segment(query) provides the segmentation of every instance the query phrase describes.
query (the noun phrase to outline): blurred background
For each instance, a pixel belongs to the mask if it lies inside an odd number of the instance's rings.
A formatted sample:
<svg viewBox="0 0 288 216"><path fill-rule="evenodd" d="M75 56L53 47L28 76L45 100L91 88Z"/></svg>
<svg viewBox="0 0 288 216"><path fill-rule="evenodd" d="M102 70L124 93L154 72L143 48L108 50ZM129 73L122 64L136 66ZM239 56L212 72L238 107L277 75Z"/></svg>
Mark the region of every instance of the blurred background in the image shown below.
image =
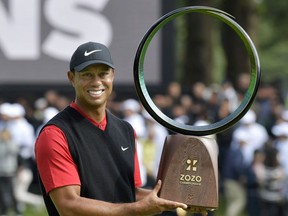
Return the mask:
<svg viewBox="0 0 288 216"><path fill-rule="evenodd" d="M157 123L142 107L134 87L133 67L135 55L139 44L147 31L161 16L177 8L188 6L211 6L229 13L248 34L254 43L259 55L261 66L261 81L255 101L249 113L238 123L229 129L213 136L217 140L219 152L219 188L220 200L218 209L208 215L254 215L274 216L288 215L287 201L288 193L288 162L286 158L288 151L288 95L287 62L288 56L287 1L283 0L272 1L264 0L165 0L95 0L0 0L0 9L0 112L1 116L0 123L0 214L5 215L6 206L11 214L15 211L17 215L46 215L40 195L34 158L33 147L39 128L58 112L67 106L74 99L74 92L66 77L72 52L82 43L89 41L96 41L109 46L116 68L116 79L114 83L114 91L109 102L108 107L114 114L130 122L135 129L139 138L139 149L142 169L143 187L153 187L165 138L169 134L173 133ZM235 111L245 96L250 82L251 67L245 45L233 30L223 22L211 16L200 13L189 13L175 18L158 31L148 47L144 62L144 78L149 93L156 106L168 117L183 124L202 125L216 122L228 116ZM162 215L177 215L174 211ZM178 216L186 214L178 212Z"/></svg>

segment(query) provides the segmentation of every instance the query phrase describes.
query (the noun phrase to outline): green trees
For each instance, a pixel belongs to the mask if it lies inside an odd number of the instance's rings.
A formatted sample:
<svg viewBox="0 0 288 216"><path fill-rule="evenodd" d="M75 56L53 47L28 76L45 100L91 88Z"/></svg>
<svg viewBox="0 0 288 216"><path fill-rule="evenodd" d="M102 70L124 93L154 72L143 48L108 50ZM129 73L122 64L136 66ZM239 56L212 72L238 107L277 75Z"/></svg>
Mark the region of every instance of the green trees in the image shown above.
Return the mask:
<svg viewBox="0 0 288 216"><path fill-rule="evenodd" d="M287 64L288 54L288 30L287 26L288 22L288 16L287 12L288 6L288 2L285 0L278 0L274 2L267 0L263 0L259 7L259 19L258 34L259 42L258 47L261 59L262 70L263 74L263 80L267 82L276 81L282 80L280 81L283 86L287 83L286 78L288 74Z"/></svg>
<svg viewBox="0 0 288 216"><path fill-rule="evenodd" d="M221 82L225 80L229 80L235 84L239 75L243 73L250 73L250 67L249 62L244 45L235 33L223 23L205 15L192 13L175 20L176 31L175 44L177 53L175 57L177 60L175 72L177 73L176 77L180 82L184 83L200 81L210 85L213 82ZM271 1L269 0L219 0L215 1L209 0L197 0L193 1L187 0L177 1L177 7L198 5L214 7L225 11L235 17L235 19L249 35L255 44L261 61L262 81L267 82L271 82L281 80L288 75L287 63L288 55L288 28L286 27L288 22L288 1L284 0Z"/></svg>

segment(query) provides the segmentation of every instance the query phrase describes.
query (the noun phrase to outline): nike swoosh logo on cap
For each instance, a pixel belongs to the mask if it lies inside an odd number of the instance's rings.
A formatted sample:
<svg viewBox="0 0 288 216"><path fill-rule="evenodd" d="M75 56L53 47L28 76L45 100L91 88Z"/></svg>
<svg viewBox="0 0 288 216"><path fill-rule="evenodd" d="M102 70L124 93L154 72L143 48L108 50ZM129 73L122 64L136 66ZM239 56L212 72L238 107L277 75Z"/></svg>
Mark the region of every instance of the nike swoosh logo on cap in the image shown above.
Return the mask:
<svg viewBox="0 0 288 216"><path fill-rule="evenodd" d="M97 50L93 50L89 52L87 50L85 51L84 56L88 56L92 54L93 53L98 52L103 50L100 49L95 49Z"/></svg>

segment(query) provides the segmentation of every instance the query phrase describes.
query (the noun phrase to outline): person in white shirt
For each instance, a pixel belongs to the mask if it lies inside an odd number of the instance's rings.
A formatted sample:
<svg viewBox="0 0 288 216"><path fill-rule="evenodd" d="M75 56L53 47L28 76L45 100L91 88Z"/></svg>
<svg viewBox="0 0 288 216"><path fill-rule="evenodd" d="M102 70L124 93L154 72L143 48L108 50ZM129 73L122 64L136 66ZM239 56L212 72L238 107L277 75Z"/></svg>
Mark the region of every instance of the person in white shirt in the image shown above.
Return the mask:
<svg viewBox="0 0 288 216"><path fill-rule="evenodd" d="M135 131L137 138L137 148L139 163L142 182L143 187L147 182L147 171L143 163L143 140L145 139L146 133L145 121L143 117L140 113L140 108L141 108L140 104L137 100L133 99L128 99L124 101L123 101L122 105L123 119L124 120L131 124Z"/></svg>
<svg viewBox="0 0 288 216"><path fill-rule="evenodd" d="M246 163L247 164L251 164L255 150L260 149L262 148L269 139L269 136L267 131L263 125L259 124L256 120L256 114L253 110L249 110L243 117L240 121L239 125L235 130L232 135L232 140L231 147L236 149L239 145L239 143L235 137L239 137L238 133L242 134L246 134L248 138L247 143L243 149L244 159Z"/></svg>
<svg viewBox="0 0 288 216"><path fill-rule="evenodd" d="M35 132L34 127L29 123L25 117L25 110L22 104L14 103L10 104L9 119L6 124L6 129L10 132L11 136L13 142L15 142L19 149L18 162L18 168L15 185L15 196L19 203L24 204L31 204L35 206L44 206L44 203L42 199L42 196L29 192L29 187L33 179L33 173L31 169L31 161L34 160L34 152Z"/></svg>

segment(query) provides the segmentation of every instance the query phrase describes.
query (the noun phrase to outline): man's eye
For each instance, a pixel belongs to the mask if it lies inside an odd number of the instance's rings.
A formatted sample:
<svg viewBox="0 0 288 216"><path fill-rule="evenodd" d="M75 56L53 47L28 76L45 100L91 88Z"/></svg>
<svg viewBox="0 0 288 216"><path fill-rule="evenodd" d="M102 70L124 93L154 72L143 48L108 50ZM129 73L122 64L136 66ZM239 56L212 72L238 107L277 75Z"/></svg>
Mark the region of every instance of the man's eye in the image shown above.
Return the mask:
<svg viewBox="0 0 288 216"><path fill-rule="evenodd" d="M109 75L109 71L104 71L100 73L100 76L103 77Z"/></svg>
<svg viewBox="0 0 288 216"><path fill-rule="evenodd" d="M90 73L84 73L83 72L82 77L91 77L93 75Z"/></svg>

